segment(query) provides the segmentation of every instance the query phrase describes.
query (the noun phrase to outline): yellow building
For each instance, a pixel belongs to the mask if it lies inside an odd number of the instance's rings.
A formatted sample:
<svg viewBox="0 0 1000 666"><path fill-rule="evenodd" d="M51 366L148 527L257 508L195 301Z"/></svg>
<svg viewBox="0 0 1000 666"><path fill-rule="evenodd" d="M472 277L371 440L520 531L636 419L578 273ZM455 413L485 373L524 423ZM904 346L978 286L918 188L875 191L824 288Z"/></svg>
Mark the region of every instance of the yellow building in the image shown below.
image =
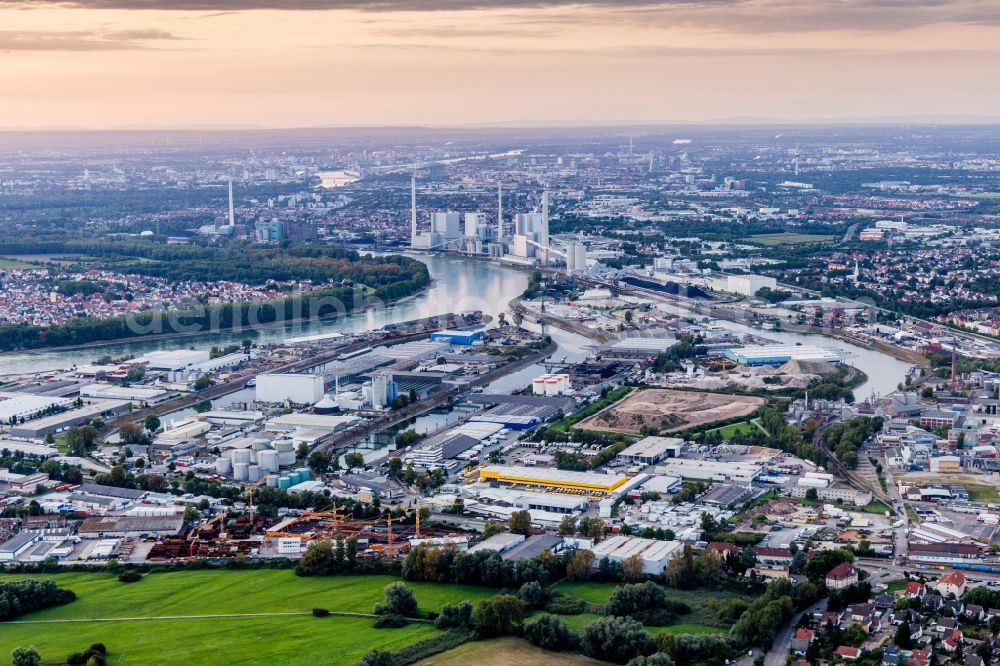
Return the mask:
<svg viewBox="0 0 1000 666"><path fill-rule="evenodd" d="M607 494L621 487L628 481L629 477L623 475L568 471L549 468L538 468L519 466L491 466L480 469L480 481L494 481L501 484L531 487L548 490L558 490Z"/></svg>

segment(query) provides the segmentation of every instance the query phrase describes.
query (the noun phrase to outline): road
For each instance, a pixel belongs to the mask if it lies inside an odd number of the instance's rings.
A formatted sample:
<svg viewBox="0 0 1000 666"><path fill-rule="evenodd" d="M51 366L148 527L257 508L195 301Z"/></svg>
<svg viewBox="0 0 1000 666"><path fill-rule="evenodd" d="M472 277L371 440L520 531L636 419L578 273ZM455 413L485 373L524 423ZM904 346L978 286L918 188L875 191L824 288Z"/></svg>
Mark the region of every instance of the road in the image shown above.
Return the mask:
<svg viewBox="0 0 1000 666"><path fill-rule="evenodd" d="M861 223L854 223L847 229L842 239L841 238L840 244L844 244L850 242L853 238L860 224Z"/></svg>
<svg viewBox="0 0 1000 666"><path fill-rule="evenodd" d="M805 615L824 610L828 599L824 598L811 606L795 615L778 633L772 646L765 658L765 666L785 666L791 647L791 642L800 619Z"/></svg>

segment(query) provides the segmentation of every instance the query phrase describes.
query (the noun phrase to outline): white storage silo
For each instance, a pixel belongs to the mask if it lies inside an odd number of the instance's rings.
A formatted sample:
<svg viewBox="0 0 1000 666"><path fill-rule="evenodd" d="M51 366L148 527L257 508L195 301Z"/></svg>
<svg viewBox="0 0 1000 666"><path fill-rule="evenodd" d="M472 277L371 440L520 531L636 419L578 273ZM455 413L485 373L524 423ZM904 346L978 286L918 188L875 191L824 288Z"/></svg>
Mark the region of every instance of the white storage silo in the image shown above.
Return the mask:
<svg viewBox="0 0 1000 666"><path fill-rule="evenodd" d="M247 481L249 474L249 465L245 463L235 463L233 466L233 476L236 481Z"/></svg>
<svg viewBox="0 0 1000 666"><path fill-rule="evenodd" d="M272 450L258 451L258 464L264 472L278 472L279 468L279 458L280 454L276 451Z"/></svg>
<svg viewBox="0 0 1000 666"><path fill-rule="evenodd" d="M259 465L250 465L247 470L248 474L247 480L252 483L259 481L262 475L261 469Z"/></svg>
<svg viewBox="0 0 1000 666"><path fill-rule="evenodd" d="M230 474L232 468L230 458L224 456L220 456L215 461L215 469L217 474L221 476L225 476Z"/></svg>

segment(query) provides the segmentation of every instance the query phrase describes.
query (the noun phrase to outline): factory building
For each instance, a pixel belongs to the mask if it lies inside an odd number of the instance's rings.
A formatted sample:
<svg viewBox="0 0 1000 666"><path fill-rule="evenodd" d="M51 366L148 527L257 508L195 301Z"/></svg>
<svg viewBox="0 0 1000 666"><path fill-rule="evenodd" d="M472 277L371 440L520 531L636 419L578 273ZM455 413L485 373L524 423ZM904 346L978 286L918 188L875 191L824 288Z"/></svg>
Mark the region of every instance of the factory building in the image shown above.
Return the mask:
<svg viewBox="0 0 1000 666"><path fill-rule="evenodd" d="M628 482L628 477L623 475L568 471L563 470L514 466L488 466L480 470L480 481L489 482L493 481L506 485L531 487L565 491L581 491L605 494L612 492Z"/></svg>
<svg viewBox="0 0 1000 666"><path fill-rule="evenodd" d="M749 297L754 297L759 290L766 287L772 290L777 288L776 278L763 276L746 274L748 275L728 275L725 281L725 286L717 285L722 290L731 293L738 294Z"/></svg>
<svg viewBox="0 0 1000 666"><path fill-rule="evenodd" d="M289 401L294 404L305 405L313 405L323 398L325 391L324 379L322 375L312 374L277 373L265 373L257 376L255 399L260 402L269 403L283 403Z"/></svg>

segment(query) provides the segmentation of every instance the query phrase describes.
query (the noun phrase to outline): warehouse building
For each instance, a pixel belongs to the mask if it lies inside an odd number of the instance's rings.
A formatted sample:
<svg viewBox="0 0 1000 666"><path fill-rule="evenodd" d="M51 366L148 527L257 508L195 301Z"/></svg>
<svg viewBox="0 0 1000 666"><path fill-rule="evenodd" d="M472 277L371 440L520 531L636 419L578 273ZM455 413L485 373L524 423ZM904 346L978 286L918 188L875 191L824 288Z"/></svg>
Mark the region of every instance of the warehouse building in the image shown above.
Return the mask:
<svg viewBox="0 0 1000 666"><path fill-rule="evenodd" d="M23 531L14 535L6 541L0 544L0 561L7 562L12 562L17 560L22 555L32 548L35 543L41 540L41 533Z"/></svg>
<svg viewBox="0 0 1000 666"><path fill-rule="evenodd" d="M483 336L483 330L469 331L442 330L431 334L431 341L440 342L447 342L453 345L471 345L481 340Z"/></svg>
<svg viewBox="0 0 1000 666"><path fill-rule="evenodd" d="M478 492L477 499L481 502L497 506L510 507L515 509L563 514L572 514L586 510L589 501L584 497L562 493L554 493L519 490L507 488L487 488Z"/></svg>
<svg viewBox="0 0 1000 666"><path fill-rule="evenodd" d="M627 536L615 535L595 545L592 550L595 556L595 564L605 557L614 562L623 563L631 557L638 556L642 564L644 573L648 575L661 575L669 563L682 549L681 541L664 541Z"/></svg>
<svg viewBox="0 0 1000 666"><path fill-rule="evenodd" d="M548 468L535 468L516 466L490 466L480 469L480 480L486 482L494 481L501 484L539 488L563 491L581 491L607 494L624 485L629 480L625 475L560 470Z"/></svg>
<svg viewBox="0 0 1000 666"><path fill-rule="evenodd" d="M654 436L648 436L631 445L618 454L617 458L628 464L636 464L649 465L657 463L666 458L679 458L685 440L678 438Z"/></svg>
<svg viewBox="0 0 1000 666"><path fill-rule="evenodd" d="M293 432L299 430L312 430L321 431L327 434L340 431L359 423L362 419L356 416L331 414L326 415L299 413L293 413L274 417L268 420L265 425L265 430L269 432Z"/></svg>
<svg viewBox="0 0 1000 666"><path fill-rule="evenodd" d="M180 533L183 527L183 515L179 513L174 515L156 516L113 516L91 517L84 520L79 527L78 534L83 538L101 538L114 537L118 538L150 536L174 536Z"/></svg>
<svg viewBox="0 0 1000 666"><path fill-rule="evenodd" d="M123 400L99 400L81 407L31 421L12 427L9 433L12 437L31 439L41 439L50 433L58 433L73 426L80 425L89 420L116 416L130 411L131 402Z"/></svg>
<svg viewBox="0 0 1000 666"><path fill-rule="evenodd" d="M0 453L5 451L12 455L18 453L29 456L48 458L58 457L61 453L57 448L48 446L43 444L36 444L25 442L7 440L0 440Z"/></svg>
<svg viewBox="0 0 1000 666"><path fill-rule="evenodd" d="M147 354L142 358L138 359L134 362L143 365L150 371L175 372L182 371L193 365L209 361L211 355L209 351L181 350L155 351Z"/></svg>
<svg viewBox="0 0 1000 666"><path fill-rule="evenodd" d="M0 399L0 423L6 424L35 418L41 415L47 410L69 407L73 404L73 400L66 398L41 396L28 394L4 393L5 399Z"/></svg>
<svg viewBox="0 0 1000 666"><path fill-rule="evenodd" d="M751 463L735 462L726 462L710 460L680 459L670 459L656 469L657 473L680 477L686 479L692 479L712 481L727 481L746 485L751 483L761 472L761 468Z"/></svg>
<svg viewBox="0 0 1000 666"><path fill-rule="evenodd" d="M636 359L654 358L661 353L665 352L677 342L676 338L672 335L664 335L660 337L628 337L603 345L600 349L602 357L607 358Z"/></svg>
<svg viewBox="0 0 1000 666"><path fill-rule="evenodd" d="M509 549L501 554L502 559L508 561L518 561L536 558L541 555L543 551L548 550L555 553L560 551L564 541L563 537L554 535L544 534L536 534L528 537L521 543Z"/></svg>
<svg viewBox="0 0 1000 666"><path fill-rule="evenodd" d="M165 390L159 388L145 387L126 387L109 384L95 383L80 387L79 392L80 397L85 398L127 400L138 403L144 403L154 404L169 398L172 394Z"/></svg>
<svg viewBox="0 0 1000 666"><path fill-rule="evenodd" d="M482 440L460 433L452 433L436 437L422 443L411 451L406 457L406 461L417 467L428 469L444 466L446 461L453 459L471 448L480 444Z"/></svg>
<svg viewBox="0 0 1000 666"><path fill-rule="evenodd" d="M782 345L761 345L738 347L725 350L724 354L727 358L743 365L751 366L770 365L779 365L789 361L817 361L838 364L842 361L840 355L834 351L810 345Z"/></svg>
<svg viewBox="0 0 1000 666"><path fill-rule="evenodd" d="M468 552L472 553L485 550L492 550L498 553L503 553L524 542L527 538L523 535L506 532L502 532L494 535L468 548Z"/></svg>

